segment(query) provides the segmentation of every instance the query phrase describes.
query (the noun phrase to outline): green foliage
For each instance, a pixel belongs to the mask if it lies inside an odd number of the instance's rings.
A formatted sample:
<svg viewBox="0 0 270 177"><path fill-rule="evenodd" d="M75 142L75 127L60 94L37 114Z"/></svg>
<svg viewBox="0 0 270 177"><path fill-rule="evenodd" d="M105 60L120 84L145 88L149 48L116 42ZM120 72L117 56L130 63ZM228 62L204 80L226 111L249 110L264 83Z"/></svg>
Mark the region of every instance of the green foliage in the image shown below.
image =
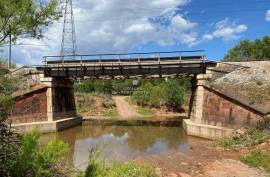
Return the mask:
<svg viewBox="0 0 270 177"><path fill-rule="evenodd" d="M184 101L185 94L188 92L189 86L189 80L181 79L173 79L166 81L162 80L158 79L160 80L156 80L152 81L152 80L143 82L141 87L136 91L133 94L131 98L136 103L141 106L156 107L161 107L159 106L165 105L170 108L175 109L180 109Z"/></svg>
<svg viewBox="0 0 270 177"><path fill-rule="evenodd" d="M104 163L103 161L90 159L87 168L85 172L84 177L157 177L152 167L143 164L125 163L119 162L113 163L110 167L106 168Z"/></svg>
<svg viewBox="0 0 270 177"><path fill-rule="evenodd" d="M75 91L78 92L90 93L93 92L100 93L111 94L113 89L112 88L112 82L109 80L87 80L79 83L76 83L74 86Z"/></svg>
<svg viewBox="0 0 270 177"><path fill-rule="evenodd" d="M167 83L169 84L166 84L164 92L165 92L165 97L166 103L170 105L170 106L175 108L180 107L181 107L184 101L184 96L185 92L184 87L178 84L175 80L172 80Z"/></svg>
<svg viewBox="0 0 270 177"><path fill-rule="evenodd" d="M156 177L156 175L152 167L145 165L130 163L123 163L117 162L119 163L115 163L109 168L106 176L109 177Z"/></svg>
<svg viewBox="0 0 270 177"><path fill-rule="evenodd" d="M68 146L60 140L55 139L48 144L42 149L39 141L40 135L35 131L32 132L25 134L22 139L21 146L18 153L17 157L14 161L12 167L11 176L17 177L26 176L24 175L36 177L42 176L47 177L55 176L57 174L61 174L58 166L63 160L64 155L68 152Z"/></svg>
<svg viewBox="0 0 270 177"><path fill-rule="evenodd" d="M90 160L84 175L86 177L102 177L107 176L105 175L106 171L105 165L103 161L94 160Z"/></svg>
<svg viewBox="0 0 270 177"><path fill-rule="evenodd" d="M150 83L145 83L147 84L143 84L140 88L140 89L134 92L131 98L133 102L134 100L137 104L142 106L151 105L150 100L151 102L151 92L154 86Z"/></svg>
<svg viewBox="0 0 270 177"><path fill-rule="evenodd" d="M111 165L112 166L106 167L105 164L104 160L99 160L97 159L101 153L100 148L96 147L95 147L90 150L88 164L85 173L78 176L76 177L156 177L154 170L151 166L149 166L141 164L130 163L116 162Z"/></svg>
<svg viewBox="0 0 270 177"><path fill-rule="evenodd" d="M263 83L261 80L257 80L256 83L259 87L260 86L264 84Z"/></svg>
<svg viewBox="0 0 270 177"><path fill-rule="evenodd" d="M5 95L11 95L13 92L17 90L18 86L18 83L19 85L21 79L17 77L11 78L3 76L0 76L0 94Z"/></svg>
<svg viewBox="0 0 270 177"><path fill-rule="evenodd" d="M51 0L45 4L41 4L37 1L33 0L1 0L0 3L0 45L6 43L8 38L11 33L13 42L20 36L29 36L37 38L42 38L42 29L52 23L53 21L58 19L60 14L56 9L57 4L57 0Z"/></svg>
<svg viewBox="0 0 270 177"><path fill-rule="evenodd" d="M5 124L5 119L1 119L0 124L0 170L0 176L6 177L7 176L11 176L11 172L13 169L13 165L17 158L21 144L21 135L11 129L9 125Z"/></svg>
<svg viewBox="0 0 270 177"><path fill-rule="evenodd" d="M270 60L270 36L265 36L264 38L255 40L256 41L245 40L239 41L241 42L227 52L224 58L224 61L234 61L253 60Z"/></svg>
<svg viewBox="0 0 270 177"><path fill-rule="evenodd" d="M266 171L270 172L270 151L261 151L257 150L251 153L240 157L240 160L245 163L251 166L256 167L263 167Z"/></svg>
<svg viewBox="0 0 270 177"><path fill-rule="evenodd" d="M132 80L113 80L112 83L112 88L114 93L118 95L124 95L129 94L129 91L131 91L131 87L133 86Z"/></svg>
<svg viewBox="0 0 270 177"><path fill-rule="evenodd" d="M12 109L13 99L11 96L1 95L0 93L0 123L4 122L7 118L7 117L11 110Z"/></svg>

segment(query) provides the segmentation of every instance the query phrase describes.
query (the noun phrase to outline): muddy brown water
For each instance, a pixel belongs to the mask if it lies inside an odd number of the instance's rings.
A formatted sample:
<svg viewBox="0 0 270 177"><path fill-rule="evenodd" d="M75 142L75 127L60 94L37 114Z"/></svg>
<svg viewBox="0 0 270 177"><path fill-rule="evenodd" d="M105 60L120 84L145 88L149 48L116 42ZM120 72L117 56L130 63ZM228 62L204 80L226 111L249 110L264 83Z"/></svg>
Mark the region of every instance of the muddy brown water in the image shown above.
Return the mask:
<svg viewBox="0 0 270 177"><path fill-rule="evenodd" d="M41 136L44 143L48 142L56 136L65 142L70 146L70 151L66 159L77 168L82 169L86 166L88 159L90 149L97 146L102 150L101 154L99 158L105 160L106 164L110 164L114 161L130 161L137 157L152 154L166 154L179 151L184 153L188 151L189 147L187 142L188 138L182 128L183 127L168 127L146 126L106 126L84 125L76 127L56 133L45 134Z"/></svg>

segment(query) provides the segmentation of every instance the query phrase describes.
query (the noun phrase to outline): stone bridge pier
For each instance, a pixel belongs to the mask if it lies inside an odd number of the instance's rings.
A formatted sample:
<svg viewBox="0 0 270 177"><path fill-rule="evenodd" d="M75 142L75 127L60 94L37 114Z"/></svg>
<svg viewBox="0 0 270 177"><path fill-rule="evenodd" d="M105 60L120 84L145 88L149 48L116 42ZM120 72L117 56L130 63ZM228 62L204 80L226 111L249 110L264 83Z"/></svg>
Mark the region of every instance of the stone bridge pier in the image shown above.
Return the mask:
<svg viewBox="0 0 270 177"><path fill-rule="evenodd" d="M183 127L187 134L188 135L206 138L209 139L216 139L229 136L233 131L233 129L231 128L222 127L219 123L212 124L206 120L208 119L204 117L204 104L206 97L206 93L205 95L207 85L208 85L209 80L211 80L212 76L211 74L200 74L193 78L192 81L192 94L190 102L190 106L189 119L184 119L183 122ZM211 104L215 104L214 102Z"/></svg>
<svg viewBox="0 0 270 177"><path fill-rule="evenodd" d="M10 118L14 127L20 131L25 132L29 131L32 129L36 129L41 132L45 133L50 132L54 132L82 124L82 118L76 115L76 111L75 100L73 86L73 82L67 79L62 79L45 77L41 77L39 86L35 90L35 88L16 97L15 98L15 102L12 114Z"/></svg>

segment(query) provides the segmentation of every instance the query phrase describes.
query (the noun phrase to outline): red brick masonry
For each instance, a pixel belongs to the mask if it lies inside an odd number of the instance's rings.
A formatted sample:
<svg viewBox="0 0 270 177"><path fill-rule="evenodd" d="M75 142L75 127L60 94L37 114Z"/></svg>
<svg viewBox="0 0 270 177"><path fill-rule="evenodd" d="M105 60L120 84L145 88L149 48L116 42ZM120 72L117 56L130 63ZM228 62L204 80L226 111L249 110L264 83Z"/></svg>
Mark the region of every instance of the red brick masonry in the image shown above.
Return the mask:
<svg viewBox="0 0 270 177"><path fill-rule="evenodd" d="M42 88L42 89L31 92L15 98L15 102L13 107L13 111L10 117L10 120L11 118L13 124L24 123L47 121L47 99L46 94L47 88Z"/></svg>
<svg viewBox="0 0 270 177"><path fill-rule="evenodd" d="M203 120L204 120L206 124L215 125L225 126L235 128L240 127L244 125L254 125L263 120L263 116L256 112L256 110L253 110L247 106L241 104L236 101L209 88L205 87L204 97L203 112Z"/></svg>

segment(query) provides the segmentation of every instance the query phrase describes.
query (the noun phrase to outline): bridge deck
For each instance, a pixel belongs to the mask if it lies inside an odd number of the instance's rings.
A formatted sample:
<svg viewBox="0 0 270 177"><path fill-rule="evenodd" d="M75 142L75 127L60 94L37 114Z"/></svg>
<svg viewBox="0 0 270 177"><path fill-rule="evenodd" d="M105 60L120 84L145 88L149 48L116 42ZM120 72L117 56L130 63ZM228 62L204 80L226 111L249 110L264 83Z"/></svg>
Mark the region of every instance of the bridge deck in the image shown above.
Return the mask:
<svg viewBox="0 0 270 177"><path fill-rule="evenodd" d="M45 65L37 69L44 70L45 76L50 77L80 78L98 78L102 79L111 78L135 78L158 77L175 77L185 75L194 75L196 74L205 73L207 67L211 66L215 66L216 63L212 61L208 61L204 59L204 55L182 56L183 51L178 51L176 52L140 53L120 54L111 54L89 55L63 56L53 56L44 58ZM59 60L48 60L51 59L55 59L55 58ZM131 58L130 55L134 55ZM137 57L133 57L136 55Z"/></svg>

